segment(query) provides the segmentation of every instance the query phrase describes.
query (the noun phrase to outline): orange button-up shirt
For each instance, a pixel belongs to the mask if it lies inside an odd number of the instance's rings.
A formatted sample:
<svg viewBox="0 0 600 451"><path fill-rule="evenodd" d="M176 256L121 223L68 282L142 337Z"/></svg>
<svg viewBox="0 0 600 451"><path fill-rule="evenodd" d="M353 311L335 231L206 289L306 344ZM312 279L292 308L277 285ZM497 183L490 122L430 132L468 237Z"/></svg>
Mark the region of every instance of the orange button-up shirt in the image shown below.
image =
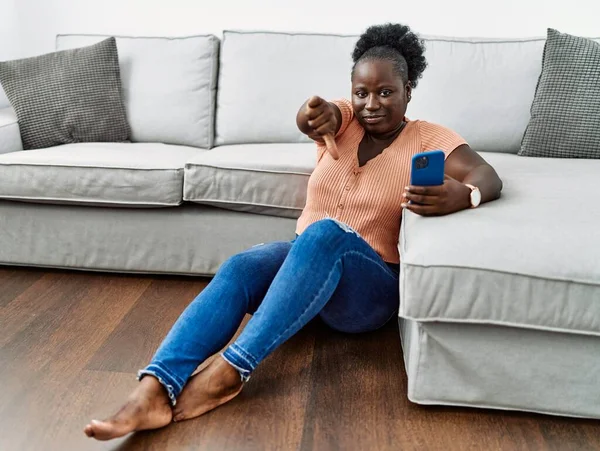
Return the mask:
<svg viewBox="0 0 600 451"><path fill-rule="evenodd" d="M300 234L311 224L319 220L330 217L349 225L388 263L399 263L398 243L400 228L404 187L409 186L412 157L417 153L434 150L443 150L446 157L455 149L467 142L456 133L442 126L418 120L412 121L405 118L407 124L398 137L381 153L360 167L358 157L358 148L365 132L353 113L351 102L345 99L333 102L339 107L342 114L342 124L335 138L339 153L339 160L334 160L322 144L317 143L317 165L308 182L306 206L297 222L296 234Z"/></svg>

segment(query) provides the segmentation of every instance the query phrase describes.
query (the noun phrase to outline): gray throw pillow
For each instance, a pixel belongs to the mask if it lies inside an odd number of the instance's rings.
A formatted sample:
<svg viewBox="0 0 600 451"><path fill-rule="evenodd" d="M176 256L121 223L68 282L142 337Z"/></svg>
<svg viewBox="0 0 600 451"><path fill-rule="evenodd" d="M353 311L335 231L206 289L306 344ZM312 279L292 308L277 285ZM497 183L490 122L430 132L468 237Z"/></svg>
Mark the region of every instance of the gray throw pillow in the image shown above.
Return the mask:
<svg viewBox="0 0 600 451"><path fill-rule="evenodd" d="M123 100L116 39L112 37L91 46L52 53L31 58L4 62L0 62L0 81L17 116L24 149L34 149L79 142L124 142L130 140L130 129Z"/></svg>
<svg viewBox="0 0 600 451"><path fill-rule="evenodd" d="M549 29L543 55L542 69L531 108L531 117L523 138L519 155L524 156L564 158L600 158L600 43L588 39L561 33L553 29Z"/></svg>

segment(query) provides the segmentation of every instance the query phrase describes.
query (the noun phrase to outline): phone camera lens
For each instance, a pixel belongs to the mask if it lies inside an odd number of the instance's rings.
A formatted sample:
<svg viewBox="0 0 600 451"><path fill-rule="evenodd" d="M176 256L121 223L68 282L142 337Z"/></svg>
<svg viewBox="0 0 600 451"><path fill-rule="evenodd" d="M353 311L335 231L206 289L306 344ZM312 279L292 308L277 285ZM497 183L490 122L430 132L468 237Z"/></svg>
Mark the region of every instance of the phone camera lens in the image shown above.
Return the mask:
<svg viewBox="0 0 600 451"><path fill-rule="evenodd" d="M416 168L419 169L423 169L427 167L428 165L428 157L424 156L419 158L418 158L416 162Z"/></svg>

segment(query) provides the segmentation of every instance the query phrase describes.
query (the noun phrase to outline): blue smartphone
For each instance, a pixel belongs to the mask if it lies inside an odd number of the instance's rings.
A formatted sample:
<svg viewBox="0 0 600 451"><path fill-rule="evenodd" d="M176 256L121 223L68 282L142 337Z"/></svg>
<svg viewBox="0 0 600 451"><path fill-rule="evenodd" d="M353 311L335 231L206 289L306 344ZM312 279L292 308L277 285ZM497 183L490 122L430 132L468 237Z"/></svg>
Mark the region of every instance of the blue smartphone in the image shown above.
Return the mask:
<svg viewBox="0 0 600 451"><path fill-rule="evenodd" d="M410 183L414 186L433 186L442 185L444 181L445 155L443 151L439 150L435 150L417 154L412 157L411 172L411 178Z"/></svg>

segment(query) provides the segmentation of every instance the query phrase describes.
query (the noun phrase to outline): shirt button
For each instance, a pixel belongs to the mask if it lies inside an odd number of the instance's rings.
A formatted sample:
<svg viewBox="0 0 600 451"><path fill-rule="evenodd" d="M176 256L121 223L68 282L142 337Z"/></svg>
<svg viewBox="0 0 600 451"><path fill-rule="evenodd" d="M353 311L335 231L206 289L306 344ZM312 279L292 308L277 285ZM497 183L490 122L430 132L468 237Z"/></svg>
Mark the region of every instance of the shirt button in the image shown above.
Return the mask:
<svg viewBox="0 0 600 451"><path fill-rule="evenodd" d="M351 189L350 186L346 186L345 189L347 191L349 191Z"/></svg>
<svg viewBox="0 0 600 451"><path fill-rule="evenodd" d="M343 204L339 204L338 207L340 210L343 209Z"/></svg>

